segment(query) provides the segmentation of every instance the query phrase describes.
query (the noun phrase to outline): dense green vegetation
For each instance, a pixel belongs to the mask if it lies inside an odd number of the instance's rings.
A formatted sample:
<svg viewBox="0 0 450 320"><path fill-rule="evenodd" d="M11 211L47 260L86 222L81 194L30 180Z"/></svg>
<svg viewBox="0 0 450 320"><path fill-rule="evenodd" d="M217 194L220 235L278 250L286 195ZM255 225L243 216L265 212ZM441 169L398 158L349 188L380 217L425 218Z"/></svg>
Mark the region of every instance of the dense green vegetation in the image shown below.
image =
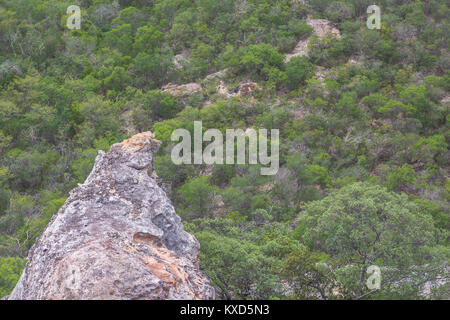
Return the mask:
<svg viewBox="0 0 450 320"><path fill-rule="evenodd" d="M322 299L450 298L449 283L422 295L423 283L448 274L450 217L449 136L450 55L449 51L450 9L447 2L435 0L377 0L382 12L382 29L369 30L366 26L366 9L373 1L361 0L316 0L304 5L301 1L237 0L77 0L0 0L0 296L10 293L20 275L29 248L67 198L68 192L88 176L99 148L103 150L137 132L152 130L163 143L154 164L187 230L195 234L201 244L200 264L222 298ZM262 176L255 165L174 165L170 158L172 130L182 127L192 131L194 119L203 121L203 128L280 128L280 170L276 176ZM224 81L231 90L247 79L258 83L261 89L254 92L252 97L237 96L229 98L217 92L218 79L205 76L226 69ZM314 36L306 17L329 19L341 33L340 39ZM204 91L185 96L174 96L159 89L168 82L179 83L200 82ZM69 30L66 26L66 7L77 3L83 9L81 30ZM373 292L365 286L370 264L382 268L382 289ZM310 37L309 56L283 61L300 40ZM324 74L321 82L316 72Z"/></svg>

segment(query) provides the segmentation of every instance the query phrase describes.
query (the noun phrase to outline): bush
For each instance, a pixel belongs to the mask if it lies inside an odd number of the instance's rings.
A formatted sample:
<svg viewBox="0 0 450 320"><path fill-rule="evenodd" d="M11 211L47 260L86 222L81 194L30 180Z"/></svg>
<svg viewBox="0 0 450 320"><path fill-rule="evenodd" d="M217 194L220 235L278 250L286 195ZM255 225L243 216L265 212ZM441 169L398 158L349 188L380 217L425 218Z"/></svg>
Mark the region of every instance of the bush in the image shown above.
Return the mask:
<svg viewBox="0 0 450 320"><path fill-rule="evenodd" d="M249 73L258 80L262 80L266 81L270 80L274 80L273 77L278 75L278 73L283 66L284 57L276 48L271 45L262 43L264 44L252 45L239 49L237 55L240 59L232 65L238 73Z"/></svg>
<svg viewBox="0 0 450 320"><path fill-rule="evenodd" d="M337 22L341 22L350 18L354 15L354 10L353 5L342 2L333 2L327 7L326 12L326 13L330 20Z"/></svg>
<svg viewBox="0 0 450 320"><path fill-rule="evenodd" d="M19 279L24 268L27 260L21 258L5 257L0 257L0 298L4 296L9 295L14 288Z"/></svg>
<svg viewBox="0 0 450 320"><path fill-rule="evenodd" d="M314 75L314 67L312 63L305 57L293 57L286 65L285 70L287 77L286 84L288 88L292 90L305 83L305 79L306 80Z"/></svg>
<svg viewBox="0 0 450 320"><path fill-rule="evenodd" d="M181 186L178 190L178 194L179 202L181 206L180 210L185 217L193 218L204 217L209 217L214 206L214 198L216 190L215 187L211 186L208 177L203 176L193 179Z"/></svg>
<svg viewBox="0 0 450 320"><path fill-rule="evenodd" d="M436 237L438 233L434 226L431 215L427 212L420 212L416 205L408 200L407 196L393 193L382 187L365 183L356 183L344 187L324 199L307 204L298 221L296 232L301 240L312 250L328 254L335 259L335 272L349 295L358 298L368 290L364 285L368 275L367 268L371 265L378 265L382 271L383 282L380 292L393 293L416 296L420 288L419 283L433 274L436 278L435 267L442 268L449 254L447 248L439 253L430 248L436 244ZM415 266L423 266L423 272L414 272ZM409 281L400 281L406 277Z"/></svg>

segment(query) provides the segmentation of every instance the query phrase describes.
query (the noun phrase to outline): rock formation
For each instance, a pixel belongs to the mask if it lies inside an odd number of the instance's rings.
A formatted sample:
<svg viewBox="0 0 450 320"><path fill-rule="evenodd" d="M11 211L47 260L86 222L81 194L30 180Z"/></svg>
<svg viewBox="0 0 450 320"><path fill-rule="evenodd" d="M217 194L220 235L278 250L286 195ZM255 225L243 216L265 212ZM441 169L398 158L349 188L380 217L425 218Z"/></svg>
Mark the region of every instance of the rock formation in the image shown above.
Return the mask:
<svg viewBox="0 0 450 320"><path fill-rule="evenodd" d="M312 27L313 27L313 34L318 36L320 39L328 35L328 34L336 38L340 38L340 33L338 29L334 28L328 20L324 19L312 19L309 17L307 17L306 23ZM309 38L299 41L293 51L285 56L285 63L289 62L293 57L299 57L308 55L308 48Z"/></svg>
<svg viewBox="0 0 450 320"><path fill-rule="evenodd" d="M199 245L196 239L184 230L181 221L159 183L153 169L153 156L160 144L149 131L134 136L124 142L113 145L108 153L100 151L92 171L85 183L72 190L68 199L30 250L26 267L9 299L214 299L214 291L205 275L199 270L198 263Z"/></svg>
<svg viewBox="0 0 450 320"><path fill-rule="evenodd" d="M170 94L174 96L188 96L192 94L201 92L203 87L199 84L194 82L193 83L189 83L180 85L169 83L161 88L162 91Z"/></svg>

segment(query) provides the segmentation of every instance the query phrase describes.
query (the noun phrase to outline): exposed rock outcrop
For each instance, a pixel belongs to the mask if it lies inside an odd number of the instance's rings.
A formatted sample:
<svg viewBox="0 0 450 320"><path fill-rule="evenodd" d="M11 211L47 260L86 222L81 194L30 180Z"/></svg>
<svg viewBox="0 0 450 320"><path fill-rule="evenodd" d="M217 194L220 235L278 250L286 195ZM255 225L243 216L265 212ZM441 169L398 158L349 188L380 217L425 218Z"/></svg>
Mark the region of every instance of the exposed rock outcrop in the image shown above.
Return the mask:
<svg viewBox="0 0 450 320"><path fill-rule="evenodd" d="M250 81L245 81L241 82L237 88L236 87L234 91L228 89L225 84L224 80L220 80L217 85L216 88L217 93L222 95L226 97L226 98L230 98L238 96L249 97L253 96L255 90L261 90L261 88L258 83Z"/></svg>
<svg viewBox="0 0 450 320"><path fill-rule="evenodd" d="M229 69L227 68L224 69L219 71L208 75L205 77L205 81L206 80L223 79L224 78L226 73L227 73Z"/></svg>
<svg viewBox="0 0 450 320"><path fill-rule="evenodd" d="M338 29L334 28L328 20L324 19L312 19L308 16L306 23L314 28L313 34L318 36L320 38L327 36L325 35L330 35L340 39L340 33ZM308 55L308 48L309 39L304 39L299 41L293 51L285 56L285 62L289 62L293 57L299 57Z"/></svg>
<svg viewBox="0 0 450 320"><path fill-rule="evenodd" d="M173 63L176 69L178 70L182 70L184 65L189 62L190 56L189 58L189 53L186 51L184 51L179 54L175 55L173 59Z"/></svg>
<svg viewBox="0 0 450 320"><path fill-rule="evenodd" d="M228 99L233 97L236 96L237 93L229 91L226 86L224 81L222 80L220 80L217 85L216 87L217 93L224 96Z"/></svg>
<svg viewBox="0 0 450 320"><path fill-rule="evenodd" d="M198 83L192 82L194 83L189 83L180 85L169 83L161 88L161 90L175 96L188 96L192 94L197 93L202 91L202 86Z"/></svg>
<svg viewBox="0 0 450 320"><path fill-rule="evenodd" d="M158 178L153 171L153 156L160 144L149 131L134 136L124 142L113 145L108 153L100 151L92 171L86 181L71 192L69 198L30 250L26 267L9 299L214 299L214 291L205 275L199 270L198 263L199 245L197 240L183 229L181 222L165 193L159 186Z"/></svg>
<svg viewBox="0 0 450 320"><path fill-rule="evenodd" d="M252 96L255 90L257 89L261 89L261 87L255 82L248 81L250 82L241 83L237 94L243 96Z"/></svg>

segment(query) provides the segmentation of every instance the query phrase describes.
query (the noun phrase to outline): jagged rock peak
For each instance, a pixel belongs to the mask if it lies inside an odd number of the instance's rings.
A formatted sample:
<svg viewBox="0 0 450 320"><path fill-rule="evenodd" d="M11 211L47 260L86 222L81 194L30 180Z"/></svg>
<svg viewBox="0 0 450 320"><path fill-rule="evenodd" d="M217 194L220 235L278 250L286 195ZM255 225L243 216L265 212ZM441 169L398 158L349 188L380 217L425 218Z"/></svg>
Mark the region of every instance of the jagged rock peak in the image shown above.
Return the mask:
<svg viewBox="0 0 450 320"><path fill-rule="evenodd" d="M29 252L27 265L9 299L214 299L214 290L209 284L209 279L199 270L198 263L199 244L195 237L186 232L169 199L159 185L157 176L153 171L153 156L160 144L151 132L145 132L112 146L107 154L100 150L92 171L86 181L73 190L64 205L54 217Z"/></svg>

